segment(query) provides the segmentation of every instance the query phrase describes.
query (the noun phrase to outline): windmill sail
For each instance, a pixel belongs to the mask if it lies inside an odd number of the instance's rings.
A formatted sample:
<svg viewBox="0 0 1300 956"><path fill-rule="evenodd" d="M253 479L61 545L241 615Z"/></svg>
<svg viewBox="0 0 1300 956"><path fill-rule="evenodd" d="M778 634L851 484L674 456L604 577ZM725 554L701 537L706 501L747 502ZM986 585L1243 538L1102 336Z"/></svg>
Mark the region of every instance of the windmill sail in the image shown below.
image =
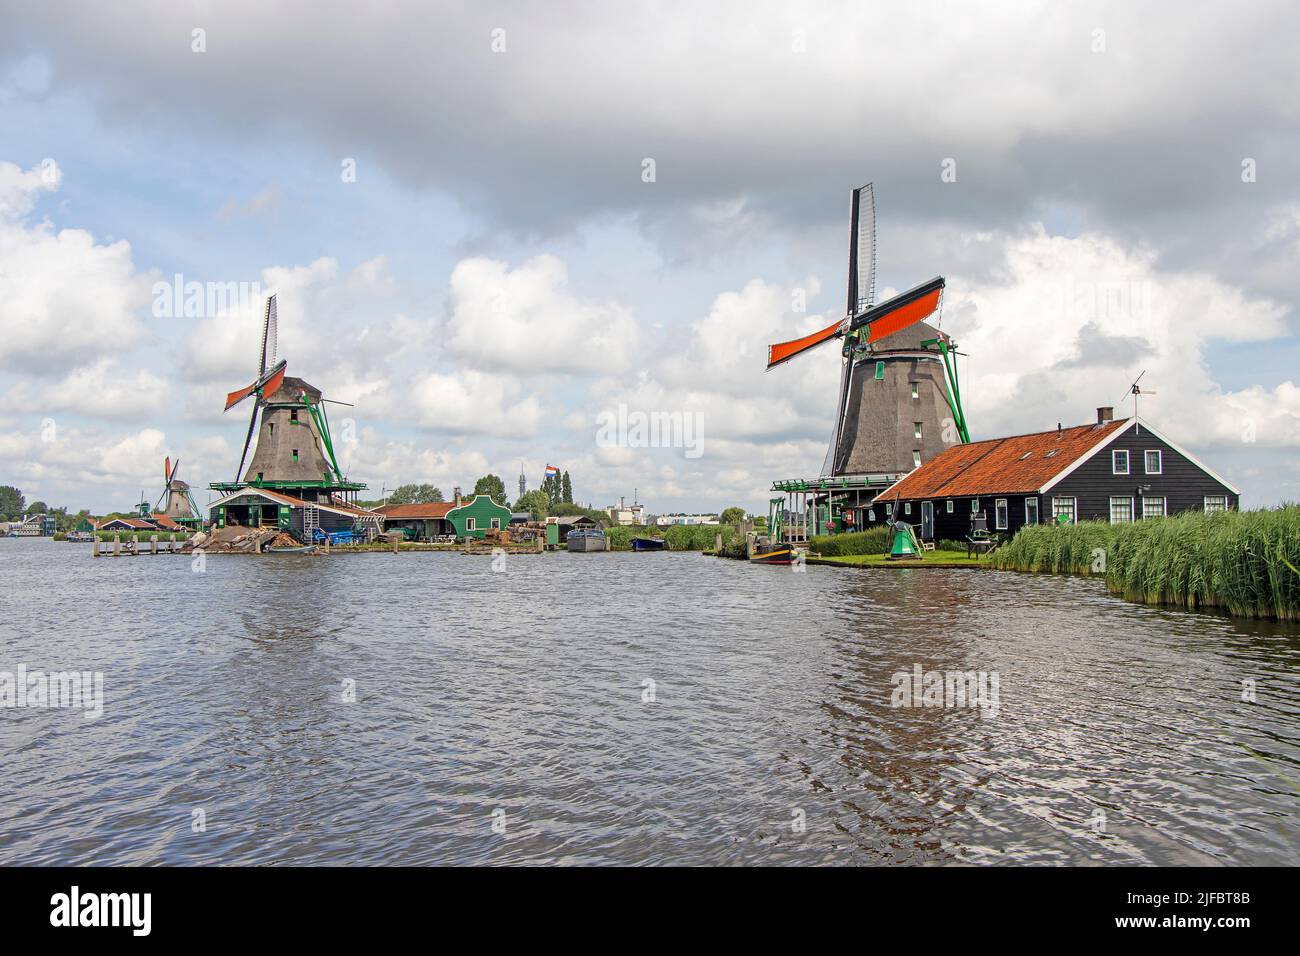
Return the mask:
<svg viewBox="0 0 1300 956"><path fill-rule="evenodd" d="M853 191L851 198L847 314L850 320L874 304L875 280L875 236L876 222L873 184L870 183ZM850 342L844 353L835 429L823 464L822 475L830 475L837 461L855 366L854 350Z"/></svg>

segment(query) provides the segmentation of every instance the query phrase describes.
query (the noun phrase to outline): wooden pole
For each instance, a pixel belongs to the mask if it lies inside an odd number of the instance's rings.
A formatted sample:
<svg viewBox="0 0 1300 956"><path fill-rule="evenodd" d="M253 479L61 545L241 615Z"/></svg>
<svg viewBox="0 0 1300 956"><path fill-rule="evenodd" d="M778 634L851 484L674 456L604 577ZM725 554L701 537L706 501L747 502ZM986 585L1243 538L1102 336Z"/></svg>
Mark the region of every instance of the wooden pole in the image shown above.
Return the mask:
<svg viewBox="0 0 1300 956"><path fill-rule="evenodd" d="M157 555L158 551L158 537L156 533L150 536L150 543L151 547L150 552L153 555Z"/></svg>
<svg viewBox="0 0 1300 956"><path fill-rule="evenodd" d="M113 556L120 556L121 550L121 542L120 533L115 533L113 541Z"/></svg>

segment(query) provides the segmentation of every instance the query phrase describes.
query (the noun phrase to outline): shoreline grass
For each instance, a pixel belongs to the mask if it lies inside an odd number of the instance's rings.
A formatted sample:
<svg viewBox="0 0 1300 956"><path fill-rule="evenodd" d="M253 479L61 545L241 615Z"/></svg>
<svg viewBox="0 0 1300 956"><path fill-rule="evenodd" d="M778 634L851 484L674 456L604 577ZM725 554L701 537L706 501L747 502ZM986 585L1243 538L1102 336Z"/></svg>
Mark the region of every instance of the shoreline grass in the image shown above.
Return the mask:
<svg viewBox="0 0 1300 956"><path fill-rule="evenodd" d="M1300 518L1300 507L1288 505L1277 508L1213 514L1191 513L1121 525L1093 522L1062 526L1040 525L1021 529L1014 538L991 556L993 565L1006 570L1103 576L1110 592L1136 602L1189 609L1215 609L1240 617L1300 621Z"/></svg>

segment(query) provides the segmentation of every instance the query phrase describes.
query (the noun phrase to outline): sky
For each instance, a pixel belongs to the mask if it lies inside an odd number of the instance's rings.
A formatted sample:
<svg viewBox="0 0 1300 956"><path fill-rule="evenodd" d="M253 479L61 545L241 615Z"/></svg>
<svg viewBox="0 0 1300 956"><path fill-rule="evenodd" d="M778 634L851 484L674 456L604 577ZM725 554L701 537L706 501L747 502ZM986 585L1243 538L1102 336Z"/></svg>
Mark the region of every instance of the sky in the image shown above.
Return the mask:
<svg viewBox="0 0 1300 956"><path fill-rule="evenodd" d="M208 482L233 480L248 420L247 405L223 414L223 395L254 378L263 295L278 294L280 357L328 398L342 468L374 497L410 481L469 489L485 472L538 487L547 463L570 471L576 500L599 507L636 496L651 513L765 509L772 480L818 474L835 414L839 354L827 346L766 374L766 346L828 325L844 313L850 189L873 181L878 204L878 299L943 274L942 329L960 342L962 395L974 439L1090 422L1101 404L1132 413L1126 386L1144 371L1141 415L1240 487L1246 508L1300 499L1300 267L1299 9L1293 3L800 3L625 4L225 2L21 4L0 0L0 480L35 500L102 513L159 497L166 455L205 503ZM671 426L655 434L609 427L652 415ZM188 283L199 283L201 305L183 307Z"/></svg>

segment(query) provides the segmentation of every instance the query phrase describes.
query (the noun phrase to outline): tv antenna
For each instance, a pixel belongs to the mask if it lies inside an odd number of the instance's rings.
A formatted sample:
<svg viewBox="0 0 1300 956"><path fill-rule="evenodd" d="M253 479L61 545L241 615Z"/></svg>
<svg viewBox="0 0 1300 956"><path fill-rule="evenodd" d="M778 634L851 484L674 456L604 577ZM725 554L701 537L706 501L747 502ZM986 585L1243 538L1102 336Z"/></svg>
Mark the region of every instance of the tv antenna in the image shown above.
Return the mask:
<svg viewBox="0 0 1300 956"><path fill-rule="evenodd" d="M1126 401L1131 394L1133 399L1134 409L1133 415L1135 422L1135 434L1140 432L1140 423L1138 420L1138 405L1140 396L1144 394L1151 395L1159 394L1153 391L1143 391L1140 387L1139 383L1146 371L1145 368L1129 386L1124 395L1122 401Z"/></svg>

